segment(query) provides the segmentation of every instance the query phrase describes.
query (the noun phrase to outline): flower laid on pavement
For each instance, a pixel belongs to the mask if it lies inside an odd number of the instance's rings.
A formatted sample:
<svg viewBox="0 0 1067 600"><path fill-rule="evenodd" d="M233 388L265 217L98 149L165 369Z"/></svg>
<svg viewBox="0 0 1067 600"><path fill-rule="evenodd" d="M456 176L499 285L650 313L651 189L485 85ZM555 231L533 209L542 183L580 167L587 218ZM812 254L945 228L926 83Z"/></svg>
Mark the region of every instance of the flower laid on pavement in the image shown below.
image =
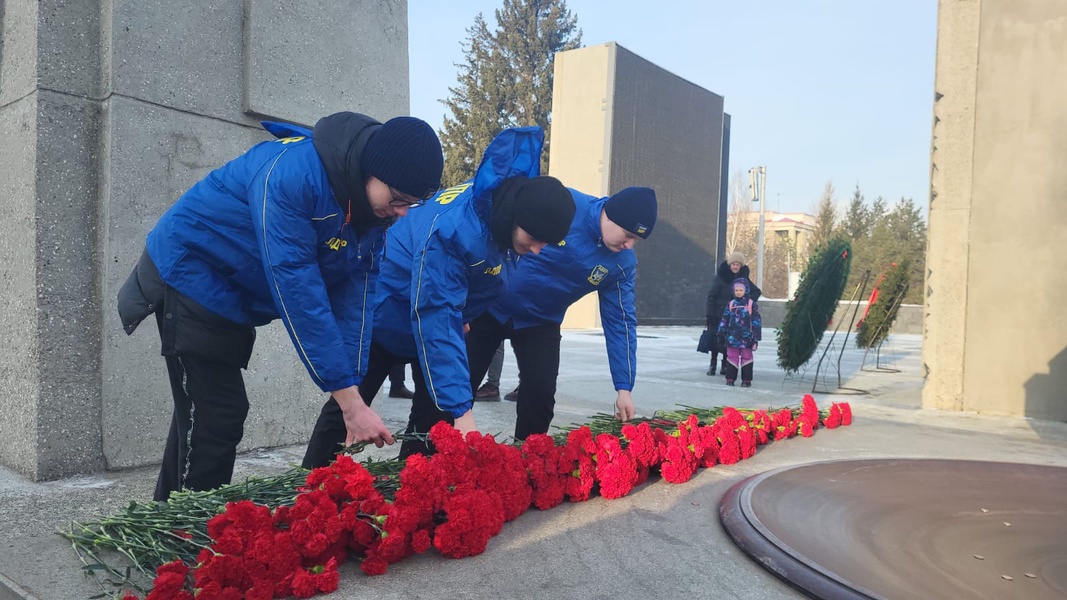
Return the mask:
<svg viewBox="0 0 1067 600"><path fill-rule="evenodd" d="M810 437L818 427L834 428L852 423L849 403L835 403L821 414L812 396L806 395L799 409L741 410L730 407L703 409L691 407L622 424L609 415L596 415L585 425L570 427L553 436L537 434L520 443L497 442L493 436L471 431L465 436L445 422L434 425L427 438L437 452L388 461L358 462L343 452L331 466L226 486L213 491L176 493L168 503L131 504L125 513L90 524L74 524L66 535L82 557L103 566L97 553L101 548L119 550L143 570L155 568L155 581L145 600L306 598L338 589L340 564L355 556L366 575L383 575L391 564L433 548L448 558L463 558L483 553L495 535L532 506L545 511L566 501L583 502L597 495L609 500L624 497L656 471L667 482L679 484L690 480L700 468L729 465L756 455L757 446L798 435ZM139 598L133 592L125 592L123 600ZM107 568L112 577L121 574L116 568Z"/></svg>

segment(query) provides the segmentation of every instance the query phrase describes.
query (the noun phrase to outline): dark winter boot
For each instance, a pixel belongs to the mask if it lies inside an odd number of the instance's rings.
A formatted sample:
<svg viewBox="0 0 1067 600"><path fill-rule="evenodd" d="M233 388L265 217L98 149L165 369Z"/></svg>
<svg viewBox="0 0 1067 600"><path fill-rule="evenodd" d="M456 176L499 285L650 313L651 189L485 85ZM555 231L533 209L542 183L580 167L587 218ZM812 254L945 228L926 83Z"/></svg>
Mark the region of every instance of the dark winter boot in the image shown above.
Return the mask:
<svg viewBox="0 0 1067 600"><path fill-rule="evenodd" d="M741 385L741 387L751 387L751 381L746 380L742 380Z"/></svg>
<svg viewBox="0 0 1067 600"><path fill-rule="evenodd" d="M726 385L730 386L734 386L735 384L735 380L733 379L726 379Z"/></svg>

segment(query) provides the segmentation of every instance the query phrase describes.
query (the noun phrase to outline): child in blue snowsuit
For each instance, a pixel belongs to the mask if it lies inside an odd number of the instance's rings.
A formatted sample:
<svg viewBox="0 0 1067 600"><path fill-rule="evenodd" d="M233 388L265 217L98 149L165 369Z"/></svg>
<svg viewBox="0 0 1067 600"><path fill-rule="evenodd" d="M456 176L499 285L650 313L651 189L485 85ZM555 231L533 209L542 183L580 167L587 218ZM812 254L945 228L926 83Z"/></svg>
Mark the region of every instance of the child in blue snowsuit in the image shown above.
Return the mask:
<svg viewBox="0 0 1067 600"><path fill-rule="evenodd" d="M742 387L750 387L753 373L753 351L757 349L761 336L761 319L757 302L749 296L748 281L744 278L738 278L733 281L733 298L724 310L717 332L727 350L727 364L723 372L727 385L733 386L740 369Z"/></svg>

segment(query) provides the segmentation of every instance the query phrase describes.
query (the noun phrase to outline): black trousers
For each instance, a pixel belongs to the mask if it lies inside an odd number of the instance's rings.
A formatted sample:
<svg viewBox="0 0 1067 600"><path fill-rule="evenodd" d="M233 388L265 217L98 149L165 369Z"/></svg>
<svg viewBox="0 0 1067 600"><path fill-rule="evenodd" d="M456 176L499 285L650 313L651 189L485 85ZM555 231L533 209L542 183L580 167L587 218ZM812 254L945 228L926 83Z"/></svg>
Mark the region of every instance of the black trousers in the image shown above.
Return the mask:
<svg viewBox="0 0 1067 600"><path fill-rule="evenodd" d="M158 501L165 501L172 492L184 490L205 491L230 483L238 445L243 436L243 426L250 407L241 371L248 364L255 338L254 328L232 322L210 312L168 286L155 314L162 342L162 353L166 361L174 408L154 497Z"/></svg>
<svg viewBox="0 0 1067 600"><path fill-rule="evenodd" d="M405 373L406 365L402 363L394 366L389 372L390 389L397 389L405 387L405 379L406 375Z"/></svg>
<svg viewBox="0 0 1067 600"><path fill-rule="evenodd" d="M444 421L450 424L454 424L454 417L448 412L439 410L433 401L426 385L420 361L416 361L412 364L413 380L414 386L412 404L405 433L412 433L427 434L431 428L439 422ZM420 453L428 456L433 452L433 448L428 442L420 440L405 440L401 445L399 457L403 459L413 454Z"/></svg>
<svg viewBox="0 0 1067 600"><path fill-rule="evenodd" d="M332 395L325 403L315 424L302 464L304 468L311 469L329 465L343 447L347 436L347 429L344 422L343 413ZM387 378L391 378L397 367L401 369L412 359L400 357L391 353L372 341L368 362L368 368L359 386L360 394L369 407ZM414 378L417 386L422 377L417 373Z"/></svg>
<svg viewBox="0 0 1067 600"><path fill-rule="evenodd" d="M728 381L732 381L736 380L738 375L738 368L729 362L726 362L723 368L722 373ZM752 381L754 363L750 362L740 368L740 372L742 381Z"/></svg>
<svg viewBox="0 0 1067 600"><path fill-rule="evenodd" d="M145 318L154 314L161 339L161 353L165 359L173 400L172 417L154 496L156 501L166 501L173 492L184 490L205 491L230 483L237 447L243 436L243 428L249 405L241 370L247 367L254 346L255 328L226 319L208 310L163 282L146 250L118 293L117 308L125 331L131 335Z"/></svg>
<svg viewBox="0 0 1067 600"><path fill-rule="evenodd" d="M521 376L516 409L517 415L514 437L521 440L534 433L547 433L554 415L555 394L559 369L561 335L559 324L551 323L518 329L514 329L511 324L502 324L487 312L472 321L466 339L472 386L473 390L485 375L497 349L504 339L510 339Z"/></svg>
<svg viewBox="0 0 1067 600"><path fill-rule="evenodd" d="M173 492L185 490L210 490L231 482L237 447L243 436L243 427L249 408L249 404L240 368L188 356L165 356L174 405L171 422L154 496L156 501L166 501Z"/></svg>

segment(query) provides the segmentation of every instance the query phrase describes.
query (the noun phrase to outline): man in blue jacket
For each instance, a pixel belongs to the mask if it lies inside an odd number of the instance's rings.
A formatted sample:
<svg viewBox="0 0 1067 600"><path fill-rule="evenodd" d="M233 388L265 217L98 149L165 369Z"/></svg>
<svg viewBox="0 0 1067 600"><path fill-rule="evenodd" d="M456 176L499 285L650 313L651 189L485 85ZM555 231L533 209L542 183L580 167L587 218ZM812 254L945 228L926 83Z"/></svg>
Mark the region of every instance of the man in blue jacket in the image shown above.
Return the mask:
<svg viewBox="0 0 1067 600"><path fill-rule="evenodd" d="M564 241L521 263L508 280L508 289L486 312L470 323L467 345L472 381L480 381L501 341L510 338L520 372L515 437L521 440L534 433L547 433L553 417L560 352L560 327L568 307L588 293L597 292L613 384L617 394L615 405L617 418L625 422L634 416L634 406L631 394L636 374L635 254L633 248L637 240L649 238L657 218L657 200L652 188L628 187L607 198L596 198L571 189L577 209L570 231Z"/></svg>
<svg viewBox="0 0 1067 600"><path fill-rule="evenodd" d="M543 133L537 126L504 130L489 145L473 180L440 192L430 203L389 229L376 302L374 335L367 375L360 389L365 400L373 398L393 364L411 361L415 388L407 432L425 433L438 421L450 422L463 432L477 430L472 413L473 398L464 339L464 327L504 291L506 278L518 262L565 238L576 208L566 188L555 178L538 176ZM323 408L302 464L308 469L330 463L344 438L336 403L328 401ZM428 451L424 443L404 441L400 456Z"/></svg>
<svg viewBox="0 0 1067 600"><path fill-rule="evenodd" d="M338 113L321 119L313 130L275 123L263 124L277 139L261 143L208 175L184 194L160 219L146 238L146 251L120 291L117 306L128 335L151 313L156 316L174 399L174 412L154 499L165 501L173 491L211 489L229 482L249 405L241 373L250 360L256 328L280 317L312 380L340 405L349 442L393 443L381 419L364 403L357 389L368 362L372 322L369 300L373 295L386 226L433 195L440 186L443 160L439 139L425 121L401 116L383 124L358 113Z"/></svg>

